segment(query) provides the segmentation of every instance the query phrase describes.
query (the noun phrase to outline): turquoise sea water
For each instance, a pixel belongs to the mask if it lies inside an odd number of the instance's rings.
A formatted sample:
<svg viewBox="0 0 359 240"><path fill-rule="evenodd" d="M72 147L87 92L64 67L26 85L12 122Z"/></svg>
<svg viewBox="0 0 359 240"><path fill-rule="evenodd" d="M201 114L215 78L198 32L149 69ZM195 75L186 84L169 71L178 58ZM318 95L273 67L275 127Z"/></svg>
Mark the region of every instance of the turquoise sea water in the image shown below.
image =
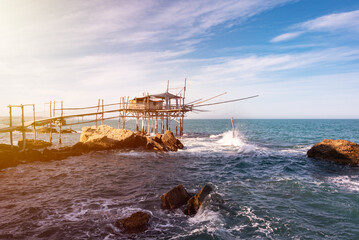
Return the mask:
<svg viewBox="0 0 359 240"><path fill-rule="evenodd" d="M187 149L172 153L128 152L119 150L93 153L60 161L31 163L0 171L0 239L183 239L358 239L359 233L359 167L344 166L324 161L307 158L305 153L313 144L326 138L347 140L359 142L359 120L235 120L236 131L233 139L230 120L185 120L185 136L181 139ZM197 191L205 184L210 184L215 190L194 218L186 217L181 211L167 211L160 208L160 195L178 184L182 184L191 192ZM138 210L147 211L153 216L148 230L138 235L125 235L113 225L116 219L129 215ZM79 134L66 136L69 142L78 140ZM106 123L115 126L118 124L114 121ZM7 141L4 135L0 140Z"/></svg>

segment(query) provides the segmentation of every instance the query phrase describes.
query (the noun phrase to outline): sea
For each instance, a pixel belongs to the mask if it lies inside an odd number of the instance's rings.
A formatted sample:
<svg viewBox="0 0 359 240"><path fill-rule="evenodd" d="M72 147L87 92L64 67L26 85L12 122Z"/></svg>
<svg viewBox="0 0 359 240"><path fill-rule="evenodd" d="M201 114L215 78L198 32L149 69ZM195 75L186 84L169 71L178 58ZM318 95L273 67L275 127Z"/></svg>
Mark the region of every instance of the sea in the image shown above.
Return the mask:
<svg viewBox="0 0 359 240"><path fill-rule="evenodd" d="M235 128L234 137L230 119L185 120L184 135L181 139L186 148L177 152L156 153L152 152L115 150L95 152L58 161L28 163L0 171L0 239L200 239L359 239L359 167L346 166L306 157L306 153L315 143L325 139L345 139L359 143L359 120L270 120L240 119L234 120ZM180 183L191 193L195 193L208 183L214 189L194 217L185 216L181 210L162 210L160 196ZM116 227L115 221L138 211L143 211L152 215L148 230L138 234L126 234ZM79 140L81 126L76 126L78 133L63 135L65 144L73 144ZM0 135L0 142L8 142L8 135ZM107 121L106 124L117 127L117 121ZM38 134L38 138L48 139L48 135ZM126 126L133 129L134 123L128 122ZM15 138L20 137L20 133L15 133Z"/></svg>

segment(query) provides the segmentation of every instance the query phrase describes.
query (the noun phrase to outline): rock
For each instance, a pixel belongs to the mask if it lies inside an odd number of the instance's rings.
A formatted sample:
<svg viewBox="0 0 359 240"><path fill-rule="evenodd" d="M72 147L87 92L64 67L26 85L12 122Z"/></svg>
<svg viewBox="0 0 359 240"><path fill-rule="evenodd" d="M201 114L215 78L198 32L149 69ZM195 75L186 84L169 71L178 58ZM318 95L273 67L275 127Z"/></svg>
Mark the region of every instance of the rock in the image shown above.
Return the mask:
<svg viewBox="0 0 359 240"><path fill-rule="evenodd" d="M138 147L138 143L140 142L135 133L129 130L123 129L116 129L106 125L101 125L97 127L95 126L82 128L82 132L80 138L80 142L84 143L89 144L90 147L98 148L98 150L106 149L119 148L134 148ZM142 146L145 147L146 145Z"/></svg>
<svg viewBox="0 0 359 240"><path fill-rule="evenodd" d="M12 150L10 151L18 151L19 149L18 147L14 145L15 146L13 146L6 144L0 144L0 151L4 150L8 151Z"/></svg>
<svg viewBox="0 0 359 240"><path fill-rule="evenodd" d="M50 131L53 133L58 133L58 132L55 128L43 127L38 127L36 130L36 132L41 134L46 133L50 133Z"/></svg>
<svg viewBox="0 0 359 240"><path fill-rule="evenodd" d="M26 149L38 149L47 147L52 146L52 143L41 140L30 139L26 139L26 146L25 144ZM20 148L22 148L23 144L23 139L19 139L18 142L19 149Z"/></svg>
<svg viewBox="0 0 359 240"><path fill-rule="evenodd" d="M174 135L171 131L168 130L162 135L161 140L165 146L166 146L172 151L177 151L179 149L183 149L184 146L183 145Z"/></svg>
<svg viewBox="0 0 359 240"><path fill-rule="evenodd" d="M160 139L162 139L162 135L158 133L156 134L152 137L152 140L160 144L162 144L162 140Z"/></svg>
<svg viewBox="0 0 359 240"><path fill-rule="evenodd" d="M150 150L159 151L167 151L167 148L161 144L148 137L146 137L146 141L147 141L146 145L146 149Z"/></svg>
<svg viewBox="0 0 359 240"><path fill-rule="evenodd" d="M179 185L177 186L161 196L161 207L165 209L173 209L178 208L183 205L187 203L187 202L190 198L191 197L186 190L182 185Z"/></svg>
<svg viewBox="0 0 359 240"><path fill-rule="evenodd" d="M148 227L149 225L149 221L151 217L150 214L143 212L135 212L137 213L133 213L130 217L118 220L116 223L116 226L123 230L126 233L137 233L145 231Z"/></svg>
<svg viewBox="0 0 359 240"><path fill-rule="evenodd" d="M18 153L17 151L7 150L1 150L0 153L0 169L8 168L9 167L13 167L17 166L20 162L18 160Z"/></svg>
<svg viewBox="0 0 359 240"><path fill-rule="evenodd" d="M197 194L189 199L187 203L187 207L184 211L185 214L188 215L192 216L196 214L199 209L207 196L213 191L211 187L209 185L205 185Z"/></svg>
<svg viewBox="0 0 359 240"><path fill-rule="evenodd" d="M61 132L62 133L66 134L73 133L77 133L77 131L70 129L62 129Z"/></svg>
<svg viewBox="0 0 359 240"><path fill-rule="evenodd" d="M335 162L341 164L346 164L355 165L359 164L359 145L353 142L348 141L339 139L337 140L328 139L324 139L323 141L316 144L307 152L307 156L311 158L321 159Z"/></svg>

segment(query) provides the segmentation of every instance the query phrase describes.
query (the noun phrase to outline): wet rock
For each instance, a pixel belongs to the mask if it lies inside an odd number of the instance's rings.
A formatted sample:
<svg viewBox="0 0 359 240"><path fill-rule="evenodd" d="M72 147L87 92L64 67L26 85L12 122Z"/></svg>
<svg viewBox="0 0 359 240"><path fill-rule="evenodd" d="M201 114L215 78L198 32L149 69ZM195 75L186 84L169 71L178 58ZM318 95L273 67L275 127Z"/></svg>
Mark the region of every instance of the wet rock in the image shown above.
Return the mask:
<svg viewBox="0 0 359 240"><path fill-rule="evenodd" d="M12 146L7 144L0 144L0 151L7 150L5 151L10 151L10 150L12 151L16 151L20 149L16 146Z"/></svg>
<svg viewBox="0 0 359 240"><path fill-rule="evenodd" d="M47 147L52 146L52 143L41 140L30 139L26 139L25 141L26 145L25 144L26 149L38 149ZM19 139L18 142L19 149L20 148L22 148L23 144L23 139Z"/></svg>
<svg viewBox="0 0 359 240"><path fill-rule="evenodd" d="M70 129L63 129L62 128L61 133L68 134L73 133L77 133L77 131Z"/></svg>
<svg viewBox="0 0 359 240"><path fill-rule="evenodd" d="M174 135L171 131L168 130L162 135L161 140L165 146L166 146L172 151L177 151L179 149L183 149L184 146L183 145Z"/></svg>
<svg viewBox="0 0 359 240"><path fill-rule="evenodd" d="M162 141L162 135L158 133L156 134L152 137L152 140L160 144L164 143Z"/></svg>
<svg viewBox="0 0 359 240"><path fill-rule="evenodd" d="M146 149L150 150L159 151L167 151L167 148L163 145L159 143L148 137L146 137L146 141L147 141L146 145Z"/></svg>
<svg viewBox="0 0 359 240"><path fill-rule="evenodd" d="M187 203L187 202L190 198L191 197L186 190L182 185L179 185L177 186L161 196L161 207L165 209L173 209L178 208Z"/></svg>
<svg viewBox="0 0 359 240"><path fill-rule="evenodd" d="M55 128L45 127L38 127L36 130L37 133L43 134L52 132L53 133L58 133L58 132Z"/></svg>
<svg viewBox="0 0 359 240"><path fill-rule="evenodd" d="M126 233L138 233L147 230L151 216L150 214L143 212L135 212L137 213L133 213L130 217L118 220L116 223L116 226L121 229Z"/></svg>
<svg viewBox="0 0 359 240"><path fill-rule="evenodd" d="M307 152L307 156L311 158L321 159L330 161L335 162L341 164L346 164L355 165L359 164L359 145L353 142L348 141L339 139L338 140L326 139L316 144Z"/></svg>
<svg viewBox="0 0 359 240"><path fill-rule="evenodd" d="M192 197L188 200L186 209L184 211L185 214L188 215L192 216L196 214L203 203L205 199L213 190L209 185L205 185L196 195Z"/></svg>
<svg viewBox="0 0 359 240"><path fill-rule="evenodd" d="M19 163L17 151L7 150L0 150L0 169L4 169L6 168L13 167L17 166L20 162Z"/></svg>

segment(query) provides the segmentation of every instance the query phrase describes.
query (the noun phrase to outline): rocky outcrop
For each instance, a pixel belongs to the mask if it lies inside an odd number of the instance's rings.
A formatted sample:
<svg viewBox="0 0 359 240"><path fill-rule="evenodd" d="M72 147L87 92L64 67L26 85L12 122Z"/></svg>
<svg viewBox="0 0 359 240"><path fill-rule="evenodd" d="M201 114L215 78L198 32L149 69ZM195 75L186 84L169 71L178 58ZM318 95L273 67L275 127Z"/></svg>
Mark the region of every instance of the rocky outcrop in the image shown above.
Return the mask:
<svg viewBox="0 0 359 240"><path fill-rule="evenodd" d="M211 187L209 185L205 185L196 195L192 197L188 200L186 209L184 211L185 214L188 215L192 216L196 214L199 209L207 196L213 191Z"/></svg>
<svg viewBox="0 0 359 240"><path fill-rule="evenodd" d="M322 159L342 164L359 165L359 145L353 142L348 141L339 139L338 140L326 139L316 144L307 152L307 156L311 158Z"/></svg>
<svg viewBox="0 0 359 240"><path fill-rule="evenodd" d="M96 150L100 150L124 148L130 149L141 148L153 151L168 151L169 148L173 151L177 151L178 148L183 148L183 144L177 139L176 139L171 131L167 131L163 136L158 134L151 138L139 132L135 133L129 130L121 129L116 129L106 125L102 125L100 126L84 127L81 134L80 138L80 142L85 144L89 149Z"/></svg>
<svg viewBox="0 0 359 240"><path fill-rule="evenodd" d="M190 198L191 197L186 190L182 185L179 185L177 186L161 196L161 207L165 209L173 209L178 208L187 203L187 202Z"/></svg>
<svg viewBox="0 0 359 240"><path fill-rule="evenodd" d="M160 141L172 151L177 151L179 149L183 149L184 147L182 143L177 139L171 131L167 130L162 136L160 139Z"/></svg>
<svg viewBox="0 0 359 240"><path fill-rule="evenodd" d="M126 233L138 233L147 230L151 216L150 214L143 212L135 212L137 213L133 213L130 217L118 220L116 223L116 226L121 229Z"/></svg>
<svg viewBox="0 0 359 240"><path fill-rule="evenodd" d="M37 149L44 148L52 146L52 143L41 140L29 139L25 139L25 145L26 149ZM23 139L19 139L18 141L18 145L21 149L23 145Z"/></svg>
<svg viewBox="0 0 359 240"><path fill-rule="evenodd" d="M97 150L101 150L119 148L129 148L133 149L135 148L142 147L146 148L147 141L145 136L136 135L135 133L129 130L123 129L116 129L106 125L102 125L97 127L95 126L82 128L82 132L80 138L80 142L81 142L87 145L92 149Z"/></svg>
<svg viewBox="0 0 359 240"><path fill-rule="evenodd" d="M61 133L65 134L76 133L77 133L77 131L70 129L61 129Z"/></svg>
<svg viewBox="0 0 359 240"><path fill-rule="evenodd" d="M168 151L168 149L162 142L160 143L143 134L121 129L115 129L109 126L103 125L97 127L84 127L79 142L71 147L64 147L57 149L46 149L41 150L41 148L47 147L51 145L51 143L39 140L34 141L30 139L26 139L26 149L23 151L19 151L22 147L22 140L19 141L20 148L15 146L11 147L10 145L0 144L0 169L16 166L17 164L35 161L61 160L71 156L76 156L93 151L115 149L126 149L130 150L140 148L151 151ZM158 139L162 139L161 134Z"/></svg>
<svg viewBox="0 0 359 240"><path fill-rule="evenodd" d="M36 130L37 133L43 134L52 132L53 133L58 133L58 132L55 128L45 127L38 127Z"/></svg>

